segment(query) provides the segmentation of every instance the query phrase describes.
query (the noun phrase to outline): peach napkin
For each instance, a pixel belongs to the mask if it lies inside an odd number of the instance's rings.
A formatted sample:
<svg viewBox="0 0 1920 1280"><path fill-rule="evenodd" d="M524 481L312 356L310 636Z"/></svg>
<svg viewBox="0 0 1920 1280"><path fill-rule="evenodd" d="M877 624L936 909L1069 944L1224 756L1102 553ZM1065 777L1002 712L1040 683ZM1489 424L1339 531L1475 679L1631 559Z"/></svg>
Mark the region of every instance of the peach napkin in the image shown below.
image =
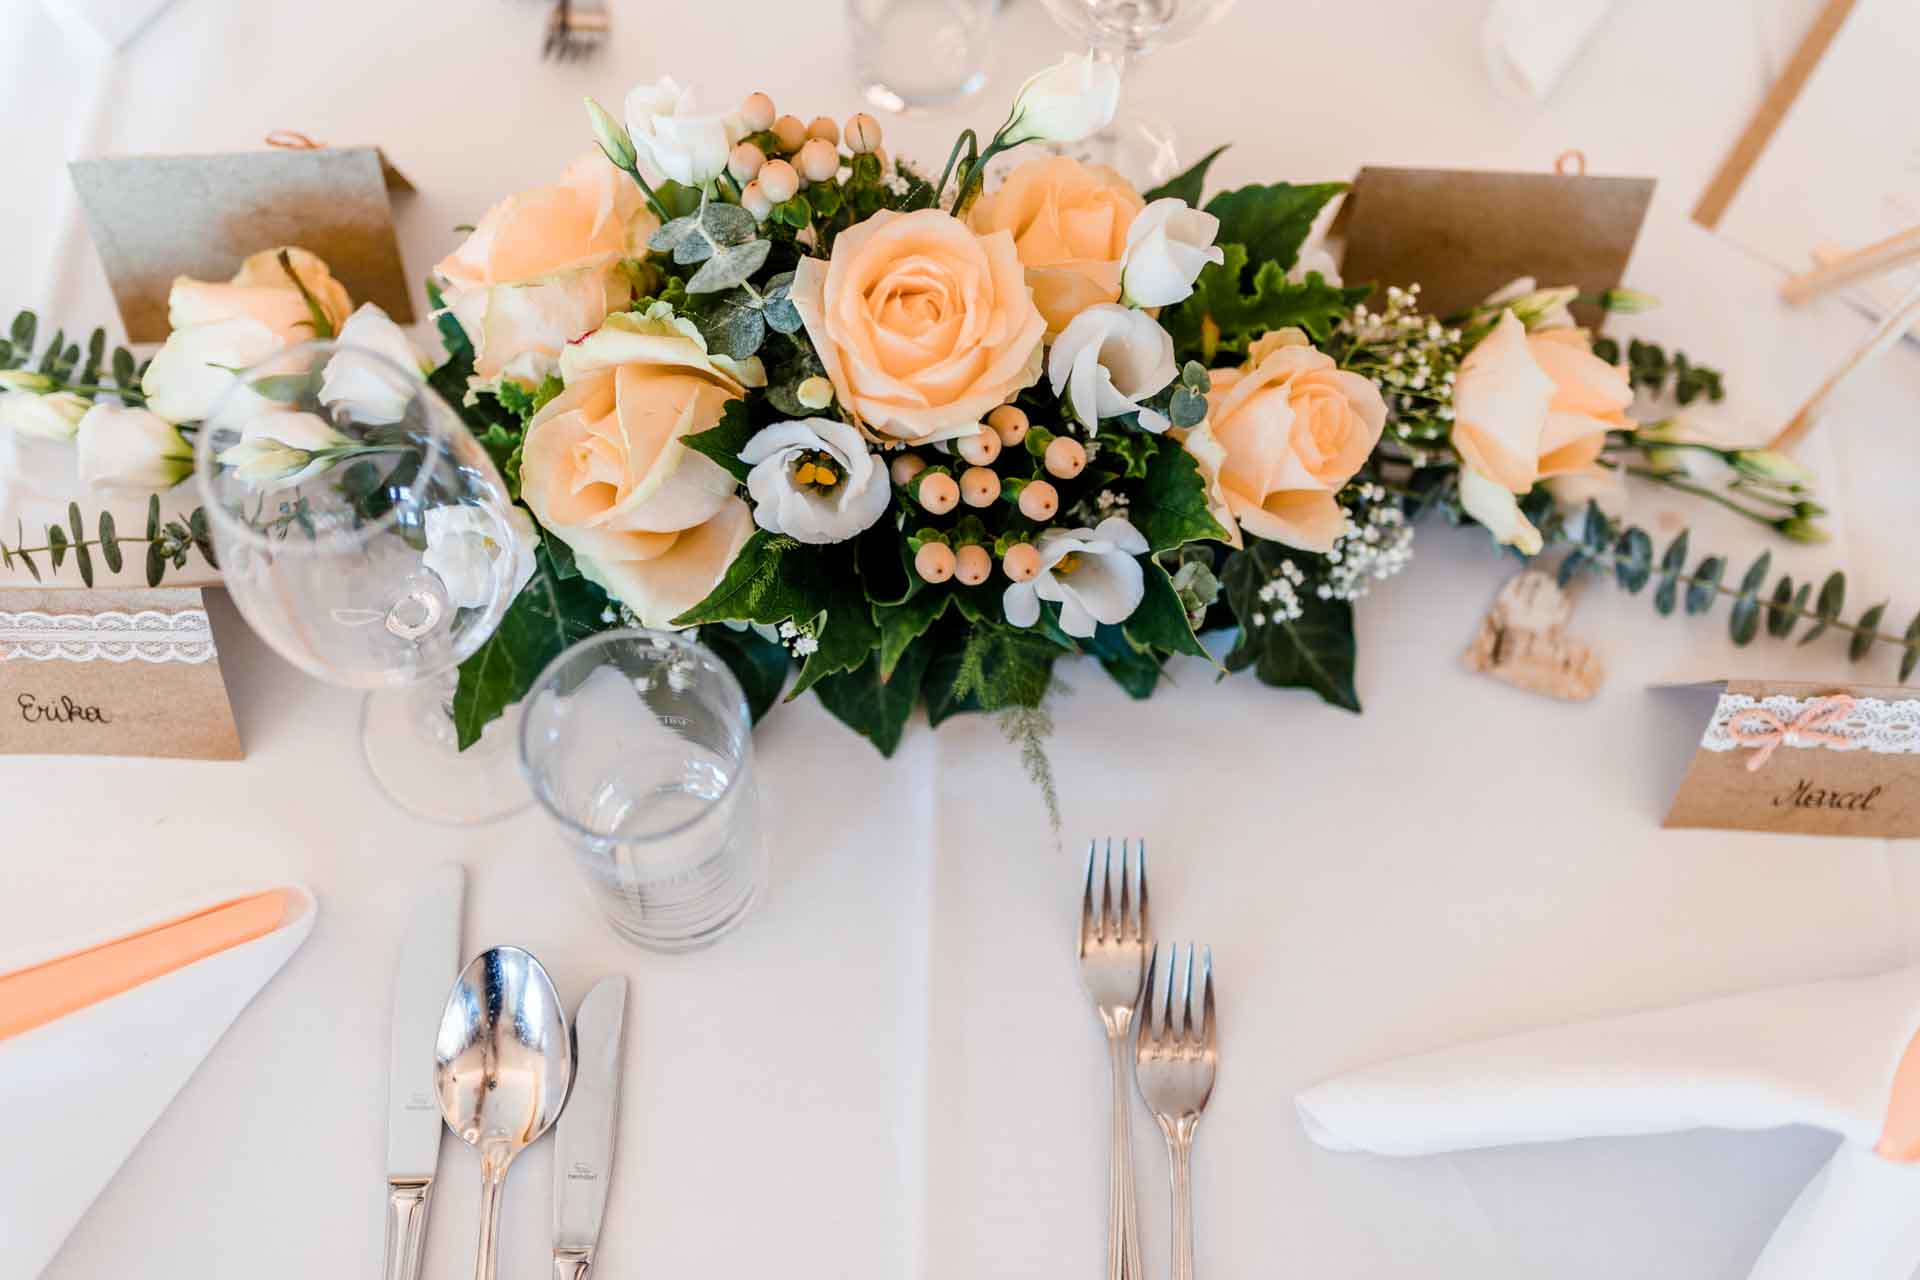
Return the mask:
<svg viewBox="0 0 1920 1280"><path fill-rule="evenodd" d="M49 1263L71 1230L240 1013L309 935L317 909L309 891L297 884L229 900L143 928L76 939L80 948L46 962L0 976L0 1098L8 1102L8 1140L0 1145L0 1275L37 1275Z"/></svg>

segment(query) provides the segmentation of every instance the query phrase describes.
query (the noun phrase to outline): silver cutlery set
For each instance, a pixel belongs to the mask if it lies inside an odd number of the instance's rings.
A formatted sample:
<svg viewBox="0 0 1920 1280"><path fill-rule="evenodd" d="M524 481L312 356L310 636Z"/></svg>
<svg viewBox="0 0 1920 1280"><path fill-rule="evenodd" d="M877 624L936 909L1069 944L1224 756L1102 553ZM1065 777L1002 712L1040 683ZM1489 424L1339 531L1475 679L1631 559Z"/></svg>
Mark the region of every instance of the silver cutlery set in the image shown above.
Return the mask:
<svg viewBox="0 0 1920 1280"><path fill-rule="evenodd" d="M616 1123L627 985L625 977L604 978L583 998L571 1025L549 975L531 954L511 945L488 949L458 971L465 880L462 869L450 865L434 871L409 920L396 975L389 1078L388 1203L385 1280L415 1280L421 1269L428 1212L443 1130L449 1129L476 1152L481 1165L482 1207L475 1273L478 1280L495 1278L500 1208L509 1167L519 1152L556 1128L553 1263L555 1280L587 1280L606 1208Z"/></svg>
<svg viewBox="0 0 1920 1280"><path fill-rule="evenodd" d="M1111 839L1089 843L1078 950L1083 983L1094 1004L1108 1043L1112 1083L1112 1124L1109 1175L1108 1280L1146 1280L1140 1254L1132 1141L1130 1082L1135 1084L1162 1131L1167 1146L1172 1204L1172 1277L1191 1280L1194 1274L1191 1153L1198 1122L1212 1091L1217 1063L1217 1032L1210 948L1156 946L1151 927L1144 841L1122 840L1117 850Z"/></svg>

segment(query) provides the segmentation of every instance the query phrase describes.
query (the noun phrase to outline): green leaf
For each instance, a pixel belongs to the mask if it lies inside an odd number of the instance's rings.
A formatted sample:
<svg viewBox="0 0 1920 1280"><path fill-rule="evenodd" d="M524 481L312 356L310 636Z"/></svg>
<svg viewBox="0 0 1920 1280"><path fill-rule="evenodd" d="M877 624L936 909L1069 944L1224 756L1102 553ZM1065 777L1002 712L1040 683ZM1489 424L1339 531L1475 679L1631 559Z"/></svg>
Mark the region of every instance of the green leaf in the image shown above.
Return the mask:
<svg viewBox="0 0 1920 1280"><path fill-rule="evenodd" d="M1240 244L1224 243L1225 262L1206 266L1196 281L1194 293L1187 300L1162 312L1161 320L1182 358L1194 356L1211 363L1221 351L1243 353L1251 340L1276 329L1295 325L1321 341L1371 291L1365 288L1348 289L1330 284L1316 271L1299 284L1287 280L1287 267L1276 261L1261 262L1244 285L1243 276L1248 266L1248 250Z"/></svg>
<svg viewBox="0 0 1920 1280"><path fill-rule="evenodd" d="M1771 566L1771 551L1763 551L1744 576L1739 588L1740 594L1744 597L1755 596L1763 585Z"/></svg>
<svg viewBox="0 0 1920 1280"><path fill-rule="evenodd" d="M1621 536L1615 550L1615 574L1619 585L1631 594L1637 594L1649 581L1652 570L1652 544L1650 536L1638 526L1628 528Z"/></svg>
<svg viewBox="0 0 1920 1280"><path fill-rule="evenodd" d="M1014 706L1037 707L1050 687L1052 664L1062 651L1045 635L1000 626L978 625L971 627L950 627L937 634L939 643L923 684L931 724L937 725L953 715L973 711L992 711Z"/></svg>
<svg viewBox="0 0 1920 1280"><path fill-rule="evenodd" d="M1293 266L1319 212L1326 203L1349 188L1345 182L1296 185L1285 183L1249 186L1217 194L1204 208L1221 220L1215 243L1245 245L1249 261L1257 265L1275 264L1282 273Z"/></svg>
<svg viewBox="0 0 1920 1280"><path fill-rule="evenodd" d="M1171 550L1188 542L1205 539L1225 541L1226 532L1208 509L1206 484L1193 457L1183 449L1163 449L1156 465L1148 470L1139 493L1130 506L1130 520L1148 541L1151 552Z"/></svg>
<svg viewBox="0 0 1920 1280"><path fill-rule="evenodd" d="M786 620L809 621L821 615L835 599L832 569L815 549L803 546L792 539L757 529L736 557L718 586L701 602L672 621L675 627L722 621L749 621L775 625Z"/></svg>
<svg viewBox="0 0 1920 1280"><path fill-rule="evenodd" d="M751 469L739 456L741 450L757 430L749 423L745 400L733 400L728 402L718 423L708 430L680 437L683 445L714 460L738 481L744 482Z"/></svg>
<svg viewBox="0 0 1920 1280"><path fill-rule="evenodd" d="M166 566L166 559L161 542L156 541L148 541L145 568L146 583L150 587L158 587L163 579Z"/></svg>
<svg viewBox="0 0 1920 1280"><path fill-rule="evenodd" d="M1227 148L1224 144L1211 151L1182 173L1144 194L1143 199L1149 203L1162 198L1178 198L1193 208L1200 208L1206 174L1212 163Z"/></svg>
<svg viewBox="0 0 1920 1280"><path fill-rule="evenodd" d="M1808 584L1801 585L1797 600L1793 578L1784 575L1776 584L1767 610L1766 623L1768 634L1775 639L1784 638L1790 634L1797 622L1796 612L1810 588Z"/></svg>
<svg viewBox="0 0 1920 1280"><path fill-rule="evenodd" d="M485 726L526 695L545 666L571 645L601 630L609 599L602 590L581 576L563 581L554 574L544 546L536 550L536 571L526 586L510 604L493 634L461 665L453 703L453 719L459 746L463 750L478 741Z"/></svg>
<svg viewBox="0 0 1920 1280"><path fill-rule="evenodd" d="M1666 616L1671 614L1676 605L1680 574L1684 572L1688 554L1689 532L1683 529L1662 556L1659 568L1661 580L1654 597L1654 606L1661 615Z"/></svg>
<svg viewBox="0 0 1920 1280"><path fill-rule="evenodd" d="M1193 632L1186 610L1168 574L1154 559L1148 558L1144 566L1145 593L1140 604L1123 625L1124 634L1135 643L1170 652L1212 660Z"/></svg>
<svg viewBox="0 0 1920 1280"><path fill-rule="evenodd" d="M821 678L815 690L824 706L838 719L873 743L883 756L890 757L897 748L905 726L920 695L921 685L936 650L932 638L921 636L908 645L900 655L890 675L881 675L879 654L872 654L855 670Z"/></svg>
<svg viewBox="0 0 1920 1280"><path fill-rule="evenodd" d="M1899 682L1904 683L1910 678L1920 661L1920 614L1917 614L1905 631L1903 638L1905 650L1901 659L1898 676Z"/></svg>
<svg viewBox="0 0 1920 1280"><path fill-rule="evenodd" d="M834 604L811 621L817 646L805 659L787 700L796 698L827 676L857 669L877 649L880 633L873 620L871 608L860 592L857 581L843 578Z"/></svg>
<svg viewBox="0 0 1920 1280"><path fill-rule="evenodd" d="M1276 621L1260 627L1250 627L1246 620L1260 611L1256 593L1271 579L1271 567L1287 554L1284 547L1257 541L1228 557L1221 577L1229 603L1240 624L1239 637L1224 663L1231 672L1253 667L1260 681L1276 687L1310 688L1328 703L1357 713L1361 708L1353 682L1357 659L1350 602L1322 599L1312 591L1301 593L1302 617Z"/></svg>
<svg viewBox="0 0 1920 1280"><path fill-rule="evenodd" d="M1815 606L1817 620L1813 628L1802 637L1800 644L1804 646L1819 637L1838 617L1844 607L1845 597L1845 575L1841 572L1833 572L1822 584Z"/></svg>
<svg viewBox="0 0 1920 1280"><path fill-rule="evenodd" d="M911 645L931 628L955 598L954 590L930 587L916 593L897 606L875 608L880 633L877 676L882 680L890 679L895 668Z"/></svg>
<svg viewBox="0 0 1920 1280"><path fill-rule="evenodd" d="M54 572L58 572L64 560L67 548L67 537L61 527L49 525L47 529L47 539L50 561Z"/></svg>
<svg viewBox="0 0 1920 1280"><path fill-rule="evenodd" d="M161 507L159 498L157 494L152 494L149 499L147 514L145 539L150 542L158 538L160 532L161 518Z"/></svg>
<svg viewBox="0 0 1920 1280"><path fill-rule="evenodd" d="M1761 606L1755 597L1744 595L1736 600L1729 614L1729 627L1731 639L1735 645L1743 647L1751 642L1757 633L1760 623Z"/></svg>
<svg viewBox="0 0 1920 1280"><path fill-rule="evenodd" d="M791 669L791 659L786 649L778 643L764 639L750 629L737 630L723 625L703 627L698 639L725 663L740 683L747 700L752 718L757 723L779 698Z"/></svg>
<svg viewBox="0 0 1920 1280"><path fill-rule="evenodd" d="M137 384L136 365L133 355L125 347L116 347L111 358L111 372L115 385L123 389L134 389Z"/></svg>
<svg viewBox="0 0 1920 1280"><path fill-rule="evenodd" d="M122 570L123 558L116 536L115 524L110 511L102 510L98 522L99 542L102 556L110 571L117 574Z"/></svg>
<svg viewBox="0 0 1920 1280"><path fill-rule="evenodd" d="M749 279L765 262L772 248L771 240L755 240L748 243L724 247L707 260L686 284L688 294L714 293L737 287Z"/></svg>
<svg viewBox="0 0 1920 1280"><path fill-rule="evenodd" d="M1877 640L1877 630L1889 605L1886 601L1870 608L1862 614L1857 623L1849 645L1849 660L1858 662L1870 652Z"/></svg>
<svg viewBox="0 0 1920 1280"><path fill-rule="evenodd" d="M723 247L744 244L754 239L757 231L757 224L752 214L740 206L716 201L705 204L699 215L699 221L711 237Z"/></svg>
<svg viewBox="0 0 1920 1280"><path fill-rule="evenodd" d="M734 359L743 360L756 354L764 343L768 325L765 313L743 289L731 289L720 293L702 296L709 299L689 312L713 352Z"/></svg>
<svg viewBox="0 0 1920 1280"><path fill-rule="evenodd" d="M1097 658L1103 668L1119 687L1131 697L1138 699L1150 697L1158 685L1167 656L1135 644L1120 627L1103 624L1097 628L1094 637L1080 639L1079 646L1083 651Z"/></svg>
<svg viewBox="0 0 1920 1280"><path fill-rule="evenodd" d="M1696 615L1708 611L1716 599L1721 578L1725 569L1725 558L1720 556L1708 556L1695 570L1692 581L1687 586L1684 603L1685 611L1690 615Z"/></svg>

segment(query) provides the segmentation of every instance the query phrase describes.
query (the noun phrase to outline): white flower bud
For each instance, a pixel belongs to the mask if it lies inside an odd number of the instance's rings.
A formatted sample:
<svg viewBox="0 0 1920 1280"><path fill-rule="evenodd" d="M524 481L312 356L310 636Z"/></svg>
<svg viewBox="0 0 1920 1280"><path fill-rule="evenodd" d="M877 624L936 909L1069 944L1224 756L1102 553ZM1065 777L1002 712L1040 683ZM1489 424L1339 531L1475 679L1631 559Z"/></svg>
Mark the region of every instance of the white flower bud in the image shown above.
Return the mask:
<svg viewBox="0 0 1920 1280"><path fill-rule="evenodd" d="M1116 67L1087 55L1068 55L1058 64L1036 73L1021 86L1000 137L1005 146L1028 141L1079 142L1110 125L1117 108L1120 85Z"/></svg>
<svg viewBox="0 0 1920 1280"><path fill-rule="evenodd" d="M0 390L14 390L32 392L44 392L52 389L55 383L49 376L24 369L0 369Z"/></svg>
<svg viewBox="0 0 1920 1280"><path fill-rule="evenodd" d="M636 162L636 151L627 130L592 97L585 99L592 129L604 153L615 166L624 170L634 169Z"/></svg>
<svg viewBox="0 0 1920 1280"><path fill-rule="evenodd" d="M636 151L664 176L685 186L703 186L725 170L729 153L739 134L738 119L694 115L691 95L670 78L664 78L652 86L640 86L629 93L624 106L630 141Z"/></svg>
<svg viewBox="0 0 1920 1280"><path fill-rule="evenodd" d="M43 395L25 391L17 391L0 395L0 426L22 434L58 440L71 439L75 434L79 423L89 410L90 402L76 393L60 392Z"/></svg>
<svg viewBox="0 0 1920 1280"><path fill-rule="evenodd" d="M193 470L193 449L174 426L146 409L99 403L90 408L79 423L75 465L81 482L93 489L139 492L166 491L187 477Z"/></svg>
<svg viewBox="0 0 1920 1280"><path fill-rule="evenodd" d="M1224 262L1224 251L1213 242L1220 226L1217 216L1191 208L1178 198L1167 197L1151 202L1137 215L1129 226L1122 268L1123 299L1136 306L1155 307L1177 304L1191 295L1198 275L1207 264Z"/></svg>

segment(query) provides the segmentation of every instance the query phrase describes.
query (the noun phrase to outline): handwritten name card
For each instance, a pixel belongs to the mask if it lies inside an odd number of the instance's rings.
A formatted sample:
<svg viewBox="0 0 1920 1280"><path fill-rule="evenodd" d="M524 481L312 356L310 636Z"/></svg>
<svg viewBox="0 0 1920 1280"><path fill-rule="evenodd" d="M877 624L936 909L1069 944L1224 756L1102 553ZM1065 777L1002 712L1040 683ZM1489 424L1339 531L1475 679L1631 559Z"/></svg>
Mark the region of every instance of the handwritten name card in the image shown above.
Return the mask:
<svg viewBox="0 0 1920 1280"><path fill-rule="evenodd" d="M1732 681L1721 688L1701 741L1664 825L1810 834L1896 838L1920 835L1920 696L1912 689Z"/></svg>
<svg viewBox="0 0 1920 1280"><path fill-rule="evenodd" d="M86 754L234 760L243 757L202 596L196 588L118 591L0 591L0 754Z"/></svg>

